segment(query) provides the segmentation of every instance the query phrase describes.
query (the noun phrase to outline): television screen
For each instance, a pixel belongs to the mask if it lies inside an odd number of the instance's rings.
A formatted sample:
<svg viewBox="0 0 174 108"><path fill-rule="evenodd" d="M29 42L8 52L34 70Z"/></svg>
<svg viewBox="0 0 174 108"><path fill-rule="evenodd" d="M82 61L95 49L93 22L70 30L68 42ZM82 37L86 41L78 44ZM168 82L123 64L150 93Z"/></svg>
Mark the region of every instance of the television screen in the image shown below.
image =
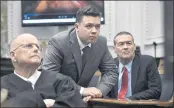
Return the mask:
<svg viewBox="0 0 174 108"><path fill-rule="evenodd" d="M64 1L56 0L50 0L46 1L40 0L30 1L26 1L22 0L21 3L22 25L23 27L28 26L44 26L51 25L55 26L60 25L72 25L75 23L76 19L76 13L79 8L84 6L87 5L91 5L97 8L101 13L101 24L103 24L105 23L104 12L104 0L83 1L75 0Z"/></svg>

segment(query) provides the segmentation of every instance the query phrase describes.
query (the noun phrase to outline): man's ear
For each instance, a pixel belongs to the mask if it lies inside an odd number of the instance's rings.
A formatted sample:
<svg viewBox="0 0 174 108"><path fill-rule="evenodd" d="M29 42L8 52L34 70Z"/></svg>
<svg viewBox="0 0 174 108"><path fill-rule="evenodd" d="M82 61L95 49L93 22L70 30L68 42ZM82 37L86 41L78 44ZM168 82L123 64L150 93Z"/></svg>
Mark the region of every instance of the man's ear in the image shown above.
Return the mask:
<svg viewBox="0 0 174 108"><path fill-rule="evenodd" d="M12 61L16 62L15 56L15 52L10 52L10 57Z"/></svg>
<svg viewBox="0 0 174 108"><path fill-rule="evenodd" d="M78 30L79 23L75 23L74 26L74 27L76 30L77 32Z"/></svg>

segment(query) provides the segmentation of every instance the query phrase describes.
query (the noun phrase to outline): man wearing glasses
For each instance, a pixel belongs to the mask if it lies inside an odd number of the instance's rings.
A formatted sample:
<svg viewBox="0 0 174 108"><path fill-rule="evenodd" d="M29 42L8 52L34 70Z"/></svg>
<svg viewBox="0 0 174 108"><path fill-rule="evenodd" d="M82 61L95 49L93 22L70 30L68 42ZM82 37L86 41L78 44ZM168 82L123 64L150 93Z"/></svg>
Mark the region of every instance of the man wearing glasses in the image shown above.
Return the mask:
<svg viewBox="0 0 174 108"><path fill-rule="evenodd" d="M52 107L50 106L57 107L67 106L70 107L84 107L84 105L79 92L77 89L75 84L71 78L63 76L58 73L42 71L43 72L37 71L41 61L41 48L39 45L38 39L34 36L30 34L26 33L18 36L13 40L12 41L10 45L10 56L12 63L14 67L14 73L5 76L1 78L1 89L3 88L8 90L7 103L6 105L10 107L30 107L28 106L35 107ZM26 101L27 98L27 103Z"/></svg>

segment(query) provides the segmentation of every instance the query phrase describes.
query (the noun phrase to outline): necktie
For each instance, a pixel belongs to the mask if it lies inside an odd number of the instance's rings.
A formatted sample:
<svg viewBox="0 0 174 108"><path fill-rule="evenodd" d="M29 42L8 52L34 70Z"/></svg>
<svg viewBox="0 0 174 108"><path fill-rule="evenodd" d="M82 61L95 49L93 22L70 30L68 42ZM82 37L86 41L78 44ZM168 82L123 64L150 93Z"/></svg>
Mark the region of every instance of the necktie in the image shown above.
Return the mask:
<svg viewBox="0 0 174 108"><path fill-rule="evenodd" d="M82 49L83 53L82 58L82 72L84 68L86 63L87 58L87 54L88 54L90 48L88 47L90 46L87 46Z"/></svg>
<svg viewBox="0 0 174 108"><path fill-rule="evenodd" d="M118 99L124 99L126 95L128 88L128 72L126 68L127 67L123 67L123 71L122 80L121 88L118 94Z"/></svg>

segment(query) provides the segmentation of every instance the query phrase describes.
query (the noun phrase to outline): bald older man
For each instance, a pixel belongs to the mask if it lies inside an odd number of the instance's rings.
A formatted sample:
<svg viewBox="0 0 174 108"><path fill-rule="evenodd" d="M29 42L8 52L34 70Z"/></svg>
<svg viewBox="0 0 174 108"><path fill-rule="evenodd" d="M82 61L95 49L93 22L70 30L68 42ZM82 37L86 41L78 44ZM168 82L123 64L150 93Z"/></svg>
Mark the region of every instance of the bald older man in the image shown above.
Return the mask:
<svg viewBox="0 0 174 108"><path fill-rule="evenodd" d="M35 36L31 34L26 33L18 36L13 40L12 41L10 45L10 57L15 70L14 69L14 73L5 76L1 78L1 88L4 88L8 90L8 99L6 100L11 100L13 101L9 101L9 105L14 106L12 105L19 107L29 106L33 107L32 103L37 107L52 107L50 106L56 107L60 107L64 106L71 107L84 107L84 105L79 92L77 89L75 84L71 78L69 77L62 76L61 74L52 72L47 72L43 70L42 72L38 71L37 70L40 64L41 60L41 48L39 44L38 40Z"/></svg>

